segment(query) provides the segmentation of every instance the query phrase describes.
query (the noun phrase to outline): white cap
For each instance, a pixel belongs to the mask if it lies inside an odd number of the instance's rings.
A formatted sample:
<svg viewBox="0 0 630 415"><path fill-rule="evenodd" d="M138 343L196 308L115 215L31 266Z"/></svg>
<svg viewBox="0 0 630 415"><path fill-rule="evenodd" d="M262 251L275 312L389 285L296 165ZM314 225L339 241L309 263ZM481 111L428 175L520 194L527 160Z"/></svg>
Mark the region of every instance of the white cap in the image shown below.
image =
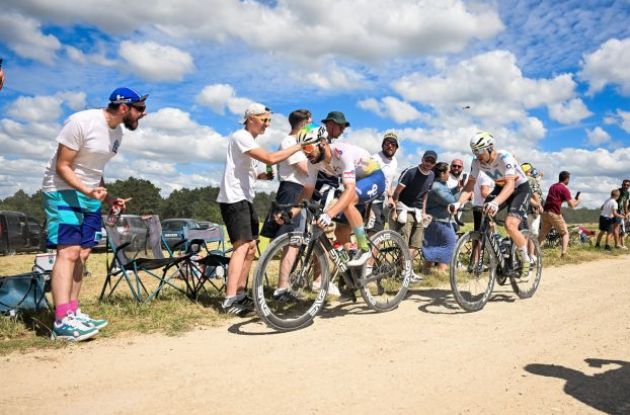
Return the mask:
<svg viewBox="0 0 630 415"><path fill-rule="evenodd" d="M243 117L239 123L244 124L249 117L255 115L261 115L272 111L267 107L262 104L258 103L251 103L247 108L244 113Z"/></svg>

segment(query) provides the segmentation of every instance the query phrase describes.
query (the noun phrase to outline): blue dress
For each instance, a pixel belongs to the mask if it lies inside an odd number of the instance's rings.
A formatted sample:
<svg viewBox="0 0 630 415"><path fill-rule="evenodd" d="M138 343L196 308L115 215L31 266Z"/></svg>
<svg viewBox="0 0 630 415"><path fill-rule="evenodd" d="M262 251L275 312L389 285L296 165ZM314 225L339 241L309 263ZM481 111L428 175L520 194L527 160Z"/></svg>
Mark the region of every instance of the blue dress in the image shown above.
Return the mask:
<svg viewBox="0 0 630 415"><path fill-rule="evenodd" d="M433 215L433 220L425 230L424 235L423 255L426 261L450 264L457 240L456 235L450 220L450 214L447 209L448 205L457 201L452 190L448 188L445 182L435 181L433 184L427 200L427 214Z"/></svg>

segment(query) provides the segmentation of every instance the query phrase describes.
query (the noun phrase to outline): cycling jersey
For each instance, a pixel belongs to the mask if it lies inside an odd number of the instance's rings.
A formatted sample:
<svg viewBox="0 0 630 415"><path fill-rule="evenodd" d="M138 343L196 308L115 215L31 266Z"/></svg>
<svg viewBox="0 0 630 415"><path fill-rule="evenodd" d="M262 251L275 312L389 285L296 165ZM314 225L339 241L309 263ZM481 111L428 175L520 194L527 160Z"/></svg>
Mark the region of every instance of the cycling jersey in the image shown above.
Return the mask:
<svg viewBox="0 0 630 415"><path fill-rule="evenodd" d="M336 142L329 145L332 157L329 163L322 161L314 165L315 169L341 178L342 183L354 183L359 179L367 177L380 170L380 163L370 155L366 150L348 143L342 142ZM316 182L316 178L309 175L312 184Z"/></svg>
<svg viewBox="0 0 630 415"><path fill-rule="evenodd" d="M494 161L489 164L482 163L477 159L475 158L472 163L470 175L476 180L480 170L483 171L500 187L504 185L507 177L511 177L516 176L515 188L527 182L527 177L520 167L519 163L515 159L512 154L504 150L497 150L497 155Z"/></svg>

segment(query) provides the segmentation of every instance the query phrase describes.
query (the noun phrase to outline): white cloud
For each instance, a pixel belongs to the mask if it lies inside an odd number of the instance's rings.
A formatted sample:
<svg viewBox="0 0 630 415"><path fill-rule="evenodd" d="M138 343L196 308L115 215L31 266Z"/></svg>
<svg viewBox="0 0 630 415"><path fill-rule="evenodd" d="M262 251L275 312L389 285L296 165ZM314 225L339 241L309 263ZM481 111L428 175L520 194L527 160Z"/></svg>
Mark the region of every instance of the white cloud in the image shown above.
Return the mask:
<svg viewBox="0 0 630 415"><path fill-rule="evenodd" d="M580 73L581 77L590 83L588 94L593 94L599 92L608 84L615 84L619 86L621 92L625 95L630 95L630 72L628 69L630 66L630 37L622 40L613 38L601 45L599 49L592 53L584 56L583 61L583 69Z"/></svg>
<svg viewBox="0 0 630 415"><path fill-rule="evenodd" d="M551 105L572 99L575 95L575 83L570 74L562 74L550 79L535 79L525 78L516 64L516 57L507 51L497 50L481 54L448 67L436 75L430 76L420 73L407 75L393 82L393 88L406 100L430 105L439 111L445 113L461 112L464 107L468 115L490 122L501 125L524 119L529 109L545 105Z"/></svg>
<svg viewBox="0 0 630 415"><path fill-rule="evenodd" d="M86 108L86 94L83 92L60 92L54 95L29 97L23 96L18 97L8 108L7 114L16 119L36 123L52 122L58 120L62 114L61 104L66 104L70 108L76 111Z"/></svg>
<svg viewBox="0 0 630 415"><path fill-rule="evenodd" d="M36 60L50 65L54 60L57 51L61 49L61 44L55 36L51 35L46 35L42 33L40 24L37 20L14 13L6 12L3 6L3 10L0 14L0 40L22 57Z"/></svg>
<svg viewBox="0 0 630 415"><path fill-rule="evenodd" d="M201 92L197 95L196 100L199 104L209 107L215 112L222 115L225 114L226 107L231 113L241 115L245 110L253 101L247 98L242 97L238 97L233 87L227 84L213 84L205 86Z"/></svg>
<svg viewBox="0 0 630 415"><path fill-rule="evenodd" d="M384 118L390 118L400 124L421 119L423 116L417 109L410 104L397 98L390 96L385 96L380 102L373 98L369 98L358 102L357 105L361 108L372 112Z"/></svg>
<svg viewBox="0 0 630 415"><path fill-rule="evenodd" d="M306 82L325 90L334 90L338 91L343 90L351 90L361 88L365 86L365 82L363 76L354 70L347 68L342 68L335 65L333 65L319 72L312 72L305 74L295 74L294 78L300 79Z"/></svg>
<svg viewBox="0 0 630 415"><path fill-rule="evenodd" d="M120 43L119 54L126 63L123 67L127 67L136 75L150 81L181 81L186 73L191 72L194 68L192 56L188 53L171 46L163 45L151 41L138 43L129 41L124 41Z"/></svg>
<svg viewBox="0 0 630 415"><path fill-rule="evenodd" d="M59 0L11 0L13 6L57 23L76 21L99 27L111 34L130 33L144 26L151 26L169 35L188 39L193 38L223 42L235 39L255 49L274 52L303 59L334 55L369 61L380 60L395 56L412 56L461 51L474 39L489 39L504 29L496 7L477 4L469 6L461 0L452 0L448 2L436 2L425 0L385 0L377 2L366 0L342 0L314 2L310 0L279 0L272 6L261 2L232 0L188 0L176 7L155 5L148 8L145 3L131 2L103 3L96 0L86 0L76 3Z"/></svg>
<svg viewBox="0 0 630 415"><path fill-rule="evenodd" d="M588 141L592 146L598 146L608 142L611 140L610 134L598 126L591 130L588 129L586 130Z"/></svg>
<svg viewBox="0 0 630 415"><path fill-rule="evenodd" d="M553 104L548 106L550 119L551 118L563 124L574 124L592 115L592 114L580 98L575 98L566 102Z"/></svg>
<svg viewBox="0 0 630 415"><path fill-rule="evenodd" d="M622 129L627 132L630 133L630 111L624 111L618 108L617 113L618 115L621 119L621 124L620 124Z"/></svg>

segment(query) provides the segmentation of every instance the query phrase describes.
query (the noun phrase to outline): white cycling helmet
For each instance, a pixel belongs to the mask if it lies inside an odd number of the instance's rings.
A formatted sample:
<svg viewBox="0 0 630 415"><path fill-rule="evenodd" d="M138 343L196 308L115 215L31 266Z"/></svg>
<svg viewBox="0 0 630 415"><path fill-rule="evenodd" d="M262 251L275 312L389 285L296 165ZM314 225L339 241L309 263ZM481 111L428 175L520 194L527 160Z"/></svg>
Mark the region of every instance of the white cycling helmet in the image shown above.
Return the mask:
<svg viewBox="0 0 630 415"><path fill-rule="evenodd" d="M473 153L478 153L483 150L494 146L494 137L490 133L483 131L479 131L472 136L470 140L470 147Z"/></svg>
<svg viewBox="0 0 630 415"><path fill-rule="evenodd" d="M298 133L296 139L297 143L302 145L302 146L310 144L317 144L322 140L328 138L328 134L326 128L322 126L309 125L301 129Z"/></svg>

